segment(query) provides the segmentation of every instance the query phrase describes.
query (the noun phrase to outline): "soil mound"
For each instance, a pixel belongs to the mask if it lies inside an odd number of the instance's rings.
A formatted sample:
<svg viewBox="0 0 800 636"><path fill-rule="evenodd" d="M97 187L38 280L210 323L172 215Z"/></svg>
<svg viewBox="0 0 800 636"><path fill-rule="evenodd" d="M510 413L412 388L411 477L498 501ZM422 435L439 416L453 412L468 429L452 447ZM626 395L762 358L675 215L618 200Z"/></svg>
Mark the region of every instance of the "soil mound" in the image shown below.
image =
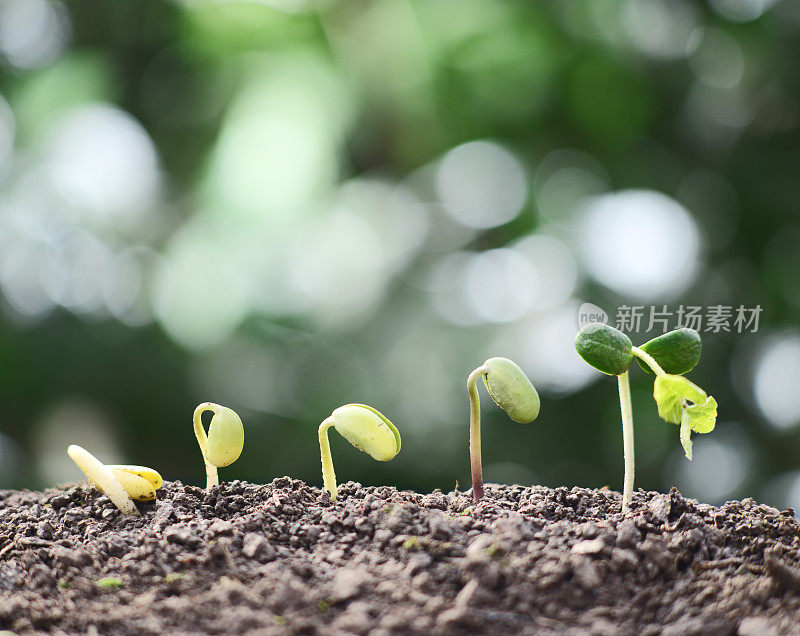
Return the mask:
<svg viewBox="0 0 800 636"><path fill-rule="evenodd" d="M85 485L38 492L0 490L0 628L23 632L146 634L212 633L437 634L589 633L594 634L800 634L800 528L791 510L781 511L748 499L715 507L684 498L674 489L668 494L637 491L630 516L621 516L619 493L603 490L488 485L486 498L476 506L464 492L421 494L348 482L340 487L340 499L332 503L326 493L286 476L264 486L234 481L208 491L167 481L153 503L139 504L143 517L123 517L103 495Z"/></svg>

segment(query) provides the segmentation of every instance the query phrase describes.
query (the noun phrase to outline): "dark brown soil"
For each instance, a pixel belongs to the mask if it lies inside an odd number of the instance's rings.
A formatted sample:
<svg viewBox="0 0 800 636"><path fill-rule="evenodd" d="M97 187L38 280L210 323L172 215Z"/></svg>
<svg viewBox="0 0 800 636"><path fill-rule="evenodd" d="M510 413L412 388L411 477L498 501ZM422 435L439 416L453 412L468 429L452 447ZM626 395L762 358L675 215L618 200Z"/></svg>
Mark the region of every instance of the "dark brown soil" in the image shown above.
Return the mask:
<svg viewBox="0 0 800 636"><path fill-rule="evenodd" d="M486 499L476 507L464 492L422 494L344 483L337 502L302 482L283 477L263 486L234 481L208 491L174 482L164 485L155 504L141 504L142 518L122 517L105 497L85 485L40 492L0 491L0 627L20 632L167 634L193 633L454 634L464 633L719 634L800 634L800 528L791 511L782 511L748 500L730 502L719 508L686 499L674 490L668 494L637 492L630 516L621 517L618 493L603 489L488 486Z"/></svg>

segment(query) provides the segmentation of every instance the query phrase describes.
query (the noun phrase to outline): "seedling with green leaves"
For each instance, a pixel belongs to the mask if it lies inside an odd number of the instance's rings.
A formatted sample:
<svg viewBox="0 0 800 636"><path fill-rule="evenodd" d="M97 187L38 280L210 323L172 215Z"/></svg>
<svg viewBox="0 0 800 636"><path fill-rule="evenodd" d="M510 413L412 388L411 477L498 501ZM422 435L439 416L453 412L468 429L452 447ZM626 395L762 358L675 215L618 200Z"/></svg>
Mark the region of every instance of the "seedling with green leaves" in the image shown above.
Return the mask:
<svg viewBox="0 0 800 636"><path fill-rule="evenodd" d="M372 407L362 404L347 404L334 410L331 415L322 422L318 430L324 487L330 494L331 500L337 500L337 482L332 460L327 430L333 427L356 448L368 454L377 461L388 461L395 457L401 448L401 439L397 428L381 413Z"/></svg>
<svg viewBox="0 0 800 636"><path fill-rule="evenodd" d="M238 415L231 409L214 403L206 402L197 406L194 412L193 419L194 430L204 461L207 479L207 489L219 485L218 468L228 466L238 459L243 449L244 437L243 424ZM207 436L202 423L202 414L210 410L213 414L209 427L209 432Z"/></svg>
<svg viewBox="0 0 800 636"><path fill-rule="evenodd" d="M157 489L162 485L163 480L158 472L148 467L132 465L105 465L87 450L77 445L70 445L67 450L68 455L84 473L91 484L111 499L120 511L128 515L140 516L140 512L133 501L147 501L155 499Z"/></svg>
<svg viewBox="0 0 800 636"><path fill-rule="evenodd" d="M481 455L480 402L477 387L477 378L482 378L488 392L497 405L501 407L513 421L520 423L529 423L537 418L540 408L540 401L537 391L519 366L507 358L495 357L489 359L469 374L467 382L467 389L470 401L470 458L473 498L477 503L484 495Z"/></svg>
<svg viewBox="0 0 800 636"><path fill-rule="evenodd" d="M691 432L708 433L714 429L717 410L717 401L700 388L682 376L696 366L700 358L701 343L699 334L694 329L682 328L659 336L636 348L627 336L613 327L600 323L591 323L582 328L575 339L576 350L587 363L603 373L617 376L623 432L623 446L625 468L622 507L623 513L628 511L632 497L634 481L634 444L632 411L629 380L629 368L634 358L647 373L655 374L654 395L660 417L668 422L680 425L679 438L688 459L692 459Z"/></svg>

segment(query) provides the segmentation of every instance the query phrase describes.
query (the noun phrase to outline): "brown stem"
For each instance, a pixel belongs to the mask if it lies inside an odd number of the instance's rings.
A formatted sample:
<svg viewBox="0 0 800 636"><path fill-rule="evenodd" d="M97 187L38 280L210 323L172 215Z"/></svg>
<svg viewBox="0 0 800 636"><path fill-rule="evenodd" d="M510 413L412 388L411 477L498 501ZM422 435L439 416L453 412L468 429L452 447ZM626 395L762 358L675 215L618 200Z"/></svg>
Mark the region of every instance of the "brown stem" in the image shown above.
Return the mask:
<svg viewBox="0 0 800 636"><path fill-rule="evenodd" d="M470 459L473 499L477 504L484 495L484 490L482 473L481 450L480 413L480 403L477 388L477 379L489 372L487 367L481 366L473 371L469 376L467 382L467 388L470 401Z"/></svg>

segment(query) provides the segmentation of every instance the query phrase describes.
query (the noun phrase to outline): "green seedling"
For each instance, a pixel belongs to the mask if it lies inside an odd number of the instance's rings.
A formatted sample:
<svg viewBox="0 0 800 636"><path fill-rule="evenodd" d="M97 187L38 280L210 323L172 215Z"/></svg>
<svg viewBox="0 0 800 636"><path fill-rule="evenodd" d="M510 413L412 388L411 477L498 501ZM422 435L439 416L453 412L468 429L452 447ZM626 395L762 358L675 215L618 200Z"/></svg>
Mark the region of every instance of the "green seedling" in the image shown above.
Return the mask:
<svg viewBox="0 0 800 636"><path fill-rule="evenodd" d="M129 515L140 516L139 512L135 505L134 501L148 501L156 498L156 490L162 485L163 480L157 471L143 466L125 465L105 465L85 449L77 445L70 445L67 450L67 454L87 476L89 483L108 496L121 512Z"/></svg>
<svg viewBox="0 0 800 636"><path fill-rule="evenodd" d="M116 577L105 577L96 581L96 584L99 588L107 590L119 588L124 586L124 582L120 578Z"/></svg>
<svg viewBox="0 0 800 636"><path fill-rule="evenodd" d="M204 461L207 479L207 489L219 485L218 468L228 466L237 460L242 453L244 441L244 434L242 421L234 411L226 407L214 403L206 402L196 406L193 417L193 427ZM211 411L213 415L207 436L202 423L202 414L207 411Z"/></svg>
<svg viewBox="0 0 800 636"><path fill-rule="evenodd" d="M186 574L173 572L166 575L163 580L165 584L172 584L182 580L186 578Z"/></svg>
<svg viewBox="0 0 800 636"><path fill-rule="evenodd" d="M328 429L333 427L356 448L368 454L377 461L390 461L401 449L401 439L397 428L382 414L372 407L361 404L348 404L334 410L332 414L321 423L318 430L324 487L330 494L332 501L337 499L337 482L332 460L328 436Z"/></svg>
<svg viewBox="0 0 800 636"><path fill-rule="evenodd" d="M627 336L613 327L600 323L591 323L580 330L575 341L576 350L587 363L603 373L617 376L623 432L623 451L625 468L622 507L623 514L628 511L632 497L634 481L634 448L633 425L629 378L629 368L634 358L645 371L656 376L654 383L654 396L660 417L668 422L680 425L679 437L687 459L692 460L691 432L708 433L714 429L717 411L717 401L681 375L694 368L699 361L701 350L700 336L695 330L684 328L669 332L651 340L639 347L635 347Z"/></svg>
<svg viewBox="0 0 800 636"><path fill-rule="evenodd" d="M522 370L513 362L507 358L495 357L489 359L468 376L467 387L470 403L470 458L473 498L477 503L484 495L481 455L480 402L477 387L477 378L482 378L489 394L498 406L502 408L514 422L529 423L537 418L540 408L540 401L537 391Z"/></svg>

